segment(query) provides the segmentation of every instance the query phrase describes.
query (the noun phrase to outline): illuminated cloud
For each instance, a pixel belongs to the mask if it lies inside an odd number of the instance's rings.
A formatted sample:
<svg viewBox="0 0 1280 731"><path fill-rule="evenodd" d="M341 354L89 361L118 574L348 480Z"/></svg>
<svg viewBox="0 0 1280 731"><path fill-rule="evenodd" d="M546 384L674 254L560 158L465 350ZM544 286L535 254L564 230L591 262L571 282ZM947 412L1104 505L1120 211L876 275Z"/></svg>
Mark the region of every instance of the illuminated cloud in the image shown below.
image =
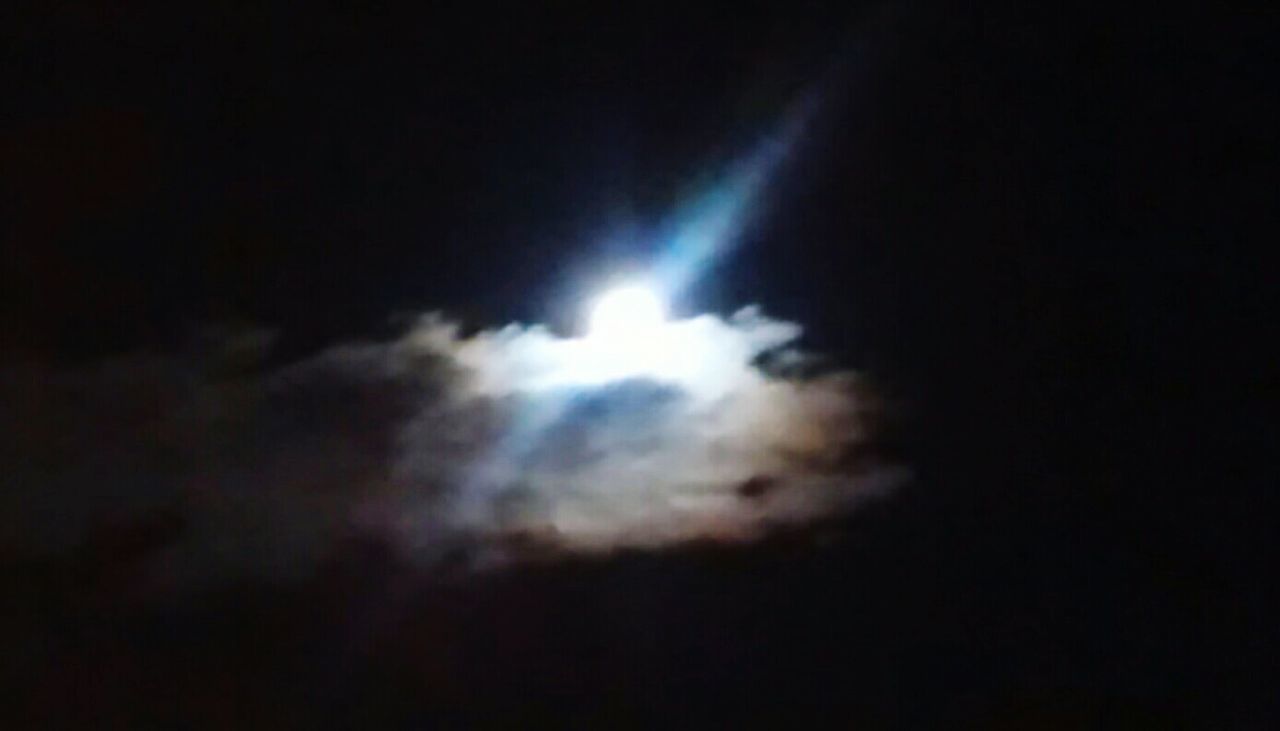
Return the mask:
<svg viewBox="0 0 1280 731"><path fill-rule="evenodd" d="M79 544L103 521L125 522L157 510L179 516L182 529L147 559L162 577L208 577L251 571L304 574L345 536L367 533L383 536L422 561L461 555L478 560L520 559L526 552L605 550L624 546L651 547L698 539L749 540L782 525L796 526L837 516L896 482L900 473L868 453L873 400L849 372L795 379L766 373L756 363L791 346L800 329L747 308L727 320L708 315L655 325L646 335L655 357L616 359L610 337L564 338L541 327L510 326L463 337L456 325L437 315L426 316L393 341L340 345L285 367L254 366L243 338L228 340L236 368L220 369L217 358L141 357L76 369L8 368L0 382L0 396L9 407L0 418L7 481L0 535L3 544L54 549ZM264 353L270 339L253 340Z"/></svg>

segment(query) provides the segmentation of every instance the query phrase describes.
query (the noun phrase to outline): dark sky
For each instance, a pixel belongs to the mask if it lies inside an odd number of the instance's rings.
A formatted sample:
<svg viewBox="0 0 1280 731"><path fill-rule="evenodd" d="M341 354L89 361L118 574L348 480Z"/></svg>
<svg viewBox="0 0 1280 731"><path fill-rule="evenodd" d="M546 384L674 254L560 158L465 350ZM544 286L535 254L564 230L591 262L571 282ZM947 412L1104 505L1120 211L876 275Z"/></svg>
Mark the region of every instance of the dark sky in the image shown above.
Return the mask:
<svg viewBox="0 0 1280 731"><path fill-rule="evenodd" d="M481 318L545 318L557 290L574 286L572 271L628 251L627 238L635 239L775 124L791 98L858 38L854 21L871 13L817 9L793 19L765 9L730 11L667 7L589 12L566 9L348 12L333 9L298 15L284 7L195 10L123 10L61 5L16 20L4 140L6 180L12 183L17 260L4 289L19 293L17 342L68 351L106 349L165 335L199 320L246 320L326 330L365 326L397 308L456 307ZM813 165L831 153L818 146Z"/></svg>
<svg viewBox="0 0 1280 731"><path fill-rule="evenodd" d="M1007 325L1045 331L1037 318L1080 303L1081 290L1094 290L1099 310L1138 307L1172 293L1128 288L1161 287L1221 265L1204 261L1207 219L1226 202L1250 216L1262 215L1245 150L1267 129L1257 89L1263 64L1250 18L1126 17L1094 11L962 11L944 4L774 7L754 4L731 11L655 4L617 10L456 8L368 12L267 6L117 10L91 3L58 3L9 11L4 126L6 343L60 353L101 353L177 336L198 322L247 321L323 337L367 328L397 309L449 308L481 323L555 319L584 276L656 247L645 235L774 127L802 89L823 86L824 111L769 195L769 207L734 255L692 295L691 309L731 307L752 300L802 320L851 351L879 350L885 329L927 327L936 314L984 319L993 308L1027 320Z"/></svg>
<svg viewBox="0 0 1280 731"><path fill-rule="evenodd" d="M821 111L767 193L767 208L682 304L688 311L727 311L750 301L806 326L805 344L865 371L903 404L894 447L920 477L912 489L861 518L859 539L817 558L789 544L746 552L633 557L449 590L410 624L438 665L387 650L347 687L341 713L385 704L388 725L409 723L417 711L411 673L467 685L458 719L540 676L534 716L582 699L545 678L608 694L594 712L617 713L630 702L665 720L672 694L718 701L741 688L773 691L821 718L830 709L881 724L1263 727L1278 711L1263 681L1274 668L1275 432L1260 345L1275 302L1271 274L1243 252L1275 231L1273 15L1122 14L1108 6L1065 10L969 7L966 3L745 4L717 10L694 2L626 8L414 4L397 10L214 2L208 6L28 3L0 14L0 343L7 362L87 363L137 349L174 349L215 324L279 327L285 353L387 332L388 316L443 307L473 326L544 320L564 328L577 296L614 263L643 261L657 250L650 231L769 132L801 94L821 89ZM197 650L197 663L174 637L251 647L247 626L284 623L316 597L273 593L221 599L232 619L181 613L98 636L66 609L88 648L63 650L89 667L101 650L124 666L194 667L219 693L244 693L247 712L275 718L263 697L306 708L306 691L266 671L248 691L228 679L251 651ZM595 628L570 640L551 629L559 612ZM86 681L73 672L41 685L47 695ZM99 692L138 697L130 678ZM280 651L333 658L312 645ZM512 627L481 638L478 622Z"/></svg>

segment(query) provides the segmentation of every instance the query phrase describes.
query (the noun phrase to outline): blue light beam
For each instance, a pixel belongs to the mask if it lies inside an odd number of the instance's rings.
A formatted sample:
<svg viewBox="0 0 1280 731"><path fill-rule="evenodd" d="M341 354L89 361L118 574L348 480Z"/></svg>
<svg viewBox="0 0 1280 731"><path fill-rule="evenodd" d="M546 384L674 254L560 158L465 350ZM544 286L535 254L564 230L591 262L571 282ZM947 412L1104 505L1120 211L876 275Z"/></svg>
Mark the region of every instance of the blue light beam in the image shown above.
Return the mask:
<svg viewBox="0 0 1280 731"><path fill-rule="evenodd" d="M791 157L806 126L813 115L812 95L805 95L784 119L778 131L767 137L749 154L732 165L728 173L712 188L682 210L675 218L674 230L659 255L656 267L657 280L667 295L673 297L679 294L732 249L753 217L761 209L763 194L781 166Z"/></svg>

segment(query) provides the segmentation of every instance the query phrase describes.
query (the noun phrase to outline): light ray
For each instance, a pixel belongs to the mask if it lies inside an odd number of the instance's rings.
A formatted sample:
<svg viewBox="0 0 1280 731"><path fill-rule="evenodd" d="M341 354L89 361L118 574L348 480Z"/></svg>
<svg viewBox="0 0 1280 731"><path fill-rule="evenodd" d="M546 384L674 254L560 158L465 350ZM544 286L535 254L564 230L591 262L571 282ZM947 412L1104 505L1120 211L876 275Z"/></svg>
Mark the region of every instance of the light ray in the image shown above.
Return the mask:
<svg viewBox="0 0 1280 731"><path fill-rule="evenodd" d="M750 222L763 206L763 194L781 167L793 153L814 112L812 99L807 95L796 103L775 134L766 138L748 155L738 161L720 181L677 215L674 230L660 254L656 269L658 280L672 296L682 291L699 278L706 270L731 250Z"/></svg>

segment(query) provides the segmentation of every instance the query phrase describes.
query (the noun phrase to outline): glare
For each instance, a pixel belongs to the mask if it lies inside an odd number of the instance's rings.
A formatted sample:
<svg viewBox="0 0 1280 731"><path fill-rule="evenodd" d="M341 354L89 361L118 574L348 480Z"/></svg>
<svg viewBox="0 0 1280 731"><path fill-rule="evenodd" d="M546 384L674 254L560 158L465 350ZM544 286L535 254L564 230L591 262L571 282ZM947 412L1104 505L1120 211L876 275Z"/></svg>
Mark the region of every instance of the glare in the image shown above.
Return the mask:
<svg viewBox="0 0 1280 731"><path fill-rule="evenodd" d="M588 333L559 374L565 381L583 384L596 384L633 377L657 377L670 355L670 332L665 303L656 290L639 283L631 283L608 290L592 302L588 314Z"/></svg>
<svg viewBox="0 0 1280 731"><path fill-rule="evenodd" d="M595 302L590 314L589 327L589 336L594 339L604 338L611 341L628 340L650 336L664 324L666 315L664 303L657 293L642 285L627 285L608 291Z"/></svg>
<svg viewBox="0 0 1280 731"><path fill-rule="evenodd" d="M606 291L584 302L584 318L591 327L580 337L559 337L544 327L512 325L463 340L454 357L477 375L470 385L482 393L509 395L514 392L559 391L570 394L616 382L639 379L679 388L700 402L714 400L740 386L743 380L760 378L750 363L757 354L795 340L799 333L794 324L773 322L752 308L743 309L727 320L709 313L681 319L670 319L660 288L647 288L633 281L618 289Z"/></svg>

